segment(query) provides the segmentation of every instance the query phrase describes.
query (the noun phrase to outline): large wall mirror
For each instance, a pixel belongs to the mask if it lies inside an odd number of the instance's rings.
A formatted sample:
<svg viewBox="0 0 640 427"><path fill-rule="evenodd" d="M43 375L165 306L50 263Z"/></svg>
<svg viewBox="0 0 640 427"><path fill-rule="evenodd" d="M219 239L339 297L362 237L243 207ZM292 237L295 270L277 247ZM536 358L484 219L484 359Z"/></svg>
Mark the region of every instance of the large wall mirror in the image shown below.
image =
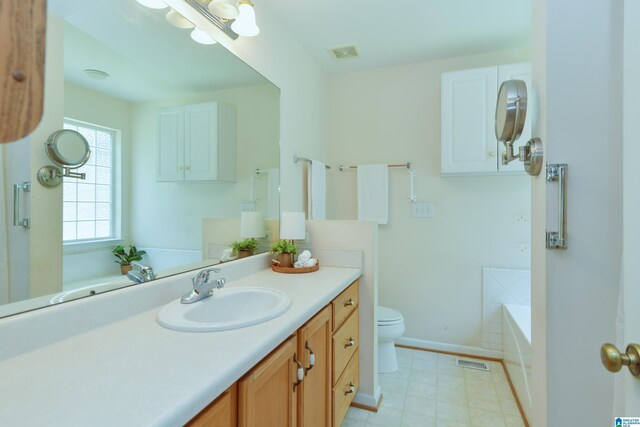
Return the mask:
<svg viewBox="0 0 640 427"><path fill-rule="evenodd" d="M143 7L134 0L48 0L46 92L44 120L29 138L0 147L0 192L0 211L13 212L14 190L18 193L20 209L29 217L32 228L14 227L11 215L0 219L6 226L0 237L0 267L0 317L135 284L128 276L122 274L113 251L118 244L147 252L139 263L152 267L159 278L217 263L230 242L241 238L241 213L250 210L261 214L244 216L264 222L264 236L257 236L261 251L266 251L271 236L277 236L279 205L279 89L219 44L207 45L194 42L188 30L170 25L165 18L170 9L156 10ZM44 144L48 136L59 129L71 129L83 135L90 145L91 157L77 172L85 174L85 179L65 177L59 187L45 188L34 177L39 167L54 164L46 157ZM30 191L24 191L23 182L31 182Z"/></svg>

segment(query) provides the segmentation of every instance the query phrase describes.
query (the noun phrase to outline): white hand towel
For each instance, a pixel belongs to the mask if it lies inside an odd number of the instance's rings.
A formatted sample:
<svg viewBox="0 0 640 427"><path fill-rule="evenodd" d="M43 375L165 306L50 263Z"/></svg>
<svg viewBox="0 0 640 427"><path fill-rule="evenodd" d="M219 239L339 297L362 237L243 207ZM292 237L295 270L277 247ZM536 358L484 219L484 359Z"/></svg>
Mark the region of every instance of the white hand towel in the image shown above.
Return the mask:
<svg viewBox="0 0 640 427"><path fill-rule="evenodd" d="M294 264L294 268L302 268L304 267L304 263L300 261L296 261Z"/></svg>
<svg viewBox="0 0 640 427"><path fill-rule="evenodd" d="M311 259L311 254L308 250L304 250L303 252L299 254L298 259L299 262L300 260L303 264L310 259Z"/></svg>
<svg viewBox="0 0 640 427"><path fill-rule="evenodd" d="M280 199L280 169L276 168L271 168L273 169L268 169L268 193L267 197L268 201L266 219L279 219Z"/></svg>
<svg viewBox="0 0 640 427"><path fill-rule="evenodd" d="M304 267L312 267L316 265L318 261L314 258L311 258L304 263Z"/></svg>
<svg viewBox="0 0 640 427"><path fill-rule="evenodd" d="M318 220L322 220L326 219L326 168L324 163L316 160L313 160L308 171L309 192L308 197L310 202L309 219Z"/></svg>
<svg viewBox="0 0 640 427"><path fill-rule="evenodd" d="M357 167L358 212L358 220L365 221L365 220L376 221L380 224L387 224L388 220L388 169L387 165L362 165Z"/></svg>

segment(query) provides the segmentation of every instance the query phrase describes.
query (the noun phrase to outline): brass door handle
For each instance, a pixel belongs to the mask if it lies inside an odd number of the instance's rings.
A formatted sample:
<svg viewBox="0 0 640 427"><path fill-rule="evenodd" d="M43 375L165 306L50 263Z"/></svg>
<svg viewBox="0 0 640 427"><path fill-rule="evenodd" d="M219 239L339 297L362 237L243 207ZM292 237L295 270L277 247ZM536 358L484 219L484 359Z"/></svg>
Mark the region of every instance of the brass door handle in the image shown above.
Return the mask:
<svg viewBox="0 0 640 427"><path fill-rule="evenodd" d="M355 346L355 340L351 337L350 337L348 342L343 346L346 348L350 347Z"/></svg>
<svg viewBox="0 0 640 427"><path fill-rule="evenodd" d="M640 376L640 345L632 343L627 346L626 353L621 353L613 344L607 343L601 347L600 356L601 354L601 360L606 369L612 372L618 372L624 366L628 366L633 376Z"/></svg>

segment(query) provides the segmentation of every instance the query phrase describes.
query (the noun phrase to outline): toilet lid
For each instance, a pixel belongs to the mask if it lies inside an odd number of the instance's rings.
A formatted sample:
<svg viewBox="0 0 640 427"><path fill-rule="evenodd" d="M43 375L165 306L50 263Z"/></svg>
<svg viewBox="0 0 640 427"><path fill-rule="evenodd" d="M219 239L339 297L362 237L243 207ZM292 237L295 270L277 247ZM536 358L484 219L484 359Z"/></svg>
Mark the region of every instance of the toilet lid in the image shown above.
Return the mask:
<svg viewBox="0 0 640 427"><path fill-rule="evenodd" d="M377 314L378 314L378 325L384 324L397 323L403 320L403 317L401 313L393 309L386 307L382 306L378 306Z"/></svg>

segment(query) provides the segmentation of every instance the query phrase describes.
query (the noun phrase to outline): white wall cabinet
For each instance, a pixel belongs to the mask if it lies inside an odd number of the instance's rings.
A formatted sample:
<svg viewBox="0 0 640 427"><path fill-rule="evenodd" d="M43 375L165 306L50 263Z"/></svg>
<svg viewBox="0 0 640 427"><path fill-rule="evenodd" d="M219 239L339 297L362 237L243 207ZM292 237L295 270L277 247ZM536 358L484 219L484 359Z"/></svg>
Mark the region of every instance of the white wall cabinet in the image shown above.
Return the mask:
<svg viewBox="0 0 640 427"><path fill-rule="evenodd" d="M498 89L503 81L511 79L520 79L526 81L528 92L529 108L523 133L514 146L514 151L518 153L518 146L526 143L531 137L531 113L532 109L531 70L531 63L519 63L443 73L441 80L441 174L474 174L478 173L493 174L507 172L524 171L521 162L515 161L508 165L502 165L501 156L504 151L503 144L497 141L494 130L495 110Z"/></svg>
<svg viewBox="0 0 640 427"><path fill-rule="evenodd" d="M164 108L158 112L158 133L156 181L184 182L195 181L225 181L236 182L236 114L233 108L217 102L206 103Z"/></svg>

